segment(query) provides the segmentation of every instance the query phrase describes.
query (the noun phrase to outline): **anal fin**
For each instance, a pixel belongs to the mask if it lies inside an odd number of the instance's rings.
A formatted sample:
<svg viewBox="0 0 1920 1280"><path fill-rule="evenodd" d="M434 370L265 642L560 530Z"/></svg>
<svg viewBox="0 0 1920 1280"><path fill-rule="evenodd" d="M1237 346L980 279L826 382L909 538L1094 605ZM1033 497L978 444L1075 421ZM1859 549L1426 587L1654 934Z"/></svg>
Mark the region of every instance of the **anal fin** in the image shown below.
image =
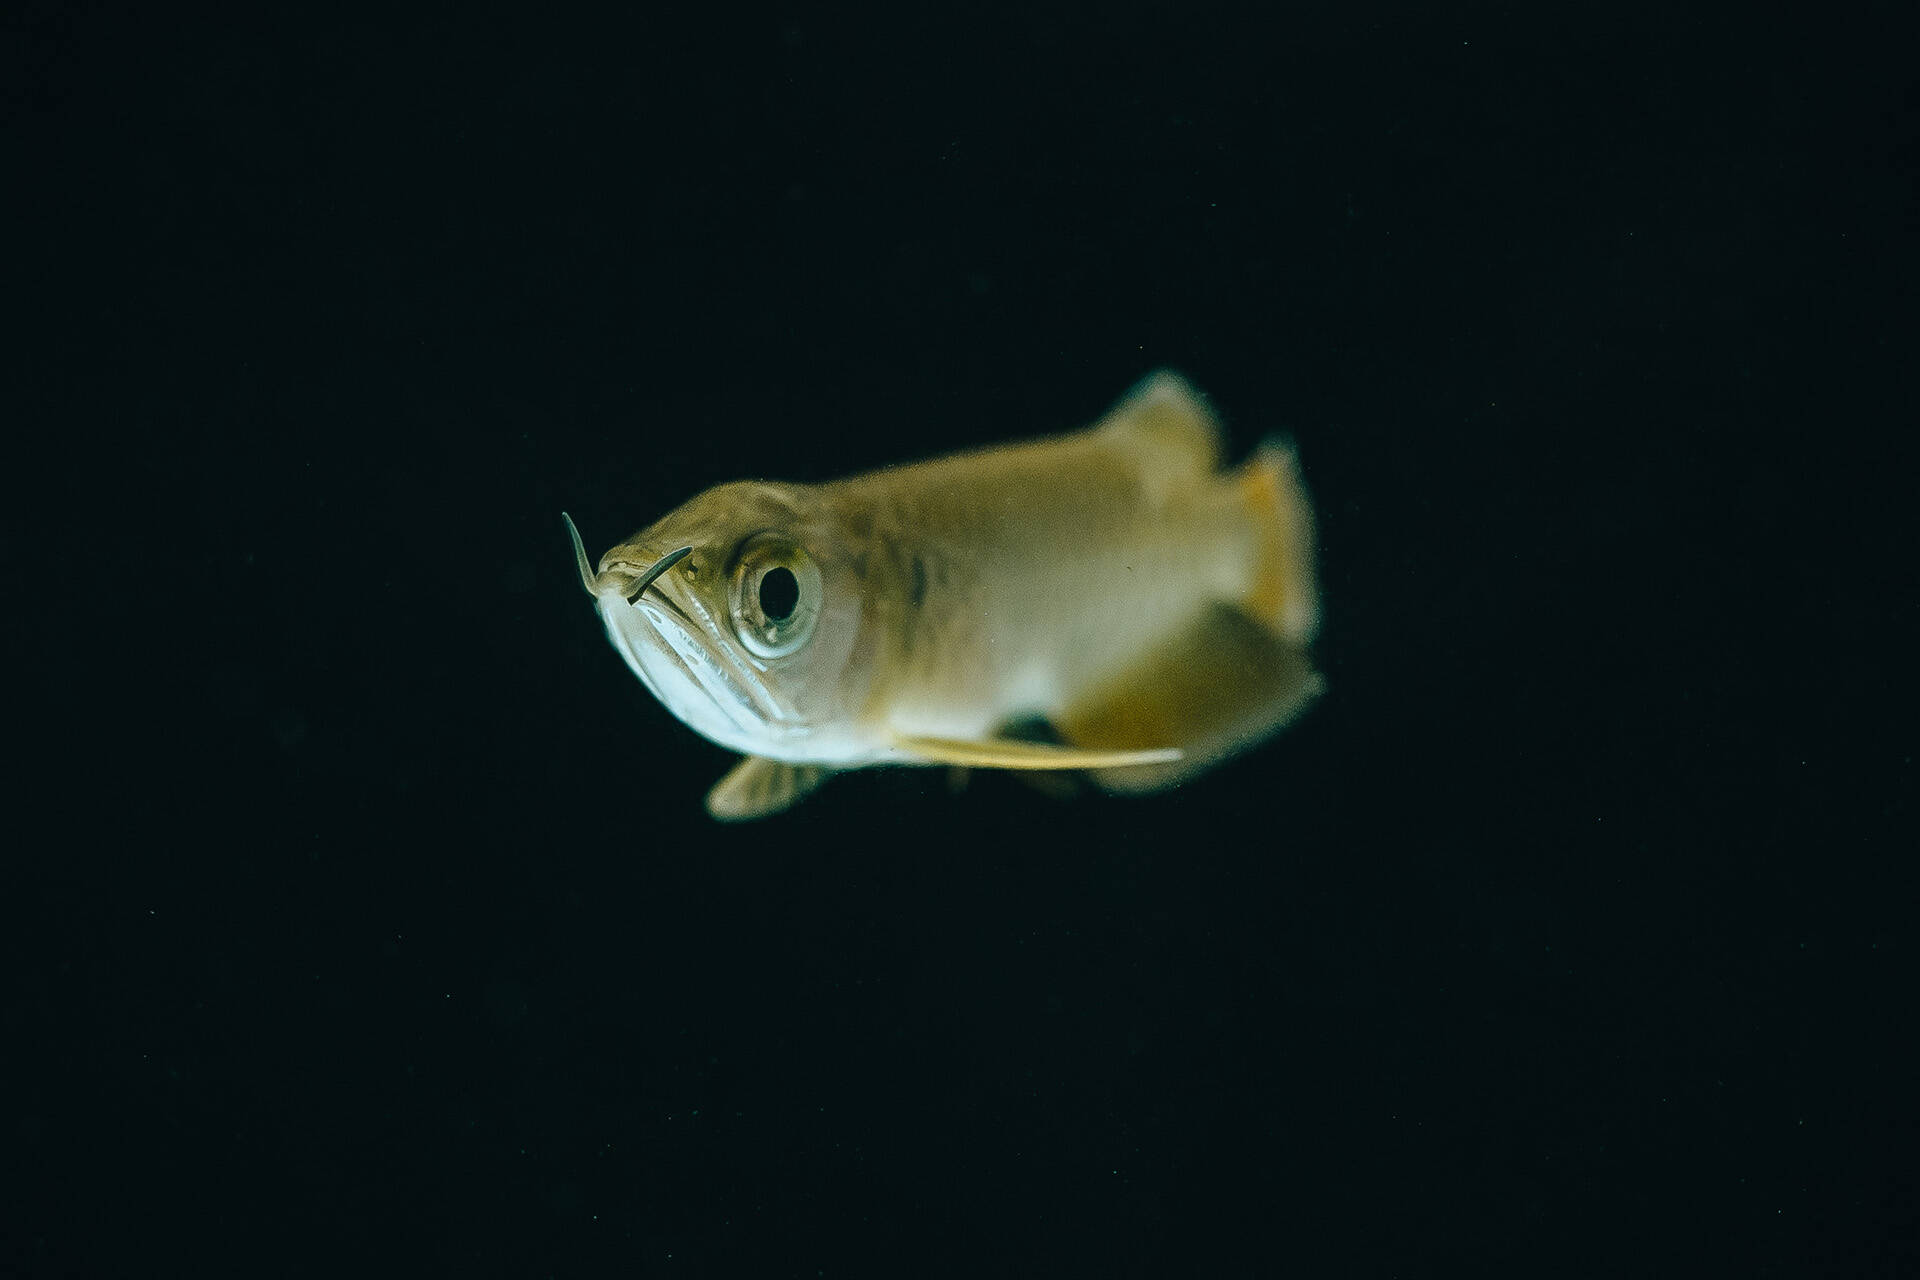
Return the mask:
<svg viewBox="0 0 1920 1280"><path fill-rule="evenodd" d="M1176 784L1266 737L1300 713L1324 685L1304 647L1280 638L1235 608L1217 605L1139 665L1078 701L1055 721L1064 740L1085 751L1126 750L1146 744L1178 746L1182 753L1177 761L1140 768L1099 769L1094 780L1106 790L1133 793L1153 791Z"/></svg>
<svg viewBox="0 0 1920 1280"><path fill-rule="evenodd" d="M819 786L831 775L832 771L820 765L794 764L748 755L715 785L707 796L706 805L711 816L721 821L746 821L774 815L790 807Z"/></svg>

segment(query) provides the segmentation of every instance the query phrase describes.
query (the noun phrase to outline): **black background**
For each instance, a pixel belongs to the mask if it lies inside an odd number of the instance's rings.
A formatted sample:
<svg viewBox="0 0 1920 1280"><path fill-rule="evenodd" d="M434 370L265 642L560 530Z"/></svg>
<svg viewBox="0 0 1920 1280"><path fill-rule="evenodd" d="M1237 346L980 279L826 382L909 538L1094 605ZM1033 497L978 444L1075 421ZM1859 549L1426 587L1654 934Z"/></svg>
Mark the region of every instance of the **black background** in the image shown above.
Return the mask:
<svg viewBox="0 0 1920 1280"><path fill-rule="evenodd" d="M1111 8L966 16L636 10L592 19L474 11L368 20L284 11L226 25L49 5L7 19L12 421L6 634L17 671L4 1116L17 1168L0 1263L25 1274L376 1269L524 1274L1905 1274L1914 1264L1912 713L1899 681L1912 637L1914 31L1909 5L1758 15L1703 7L1316 4L1264 15ZM1291 431L1321 512L1328 697L1292 732L1167 797L1058 803L991 776L955 797L933 770L849 775L773 822L720 828L699 807L729 758L676 724L623 669L579 590L558 512L570 509L596 552L712 483L749 474L807 480L1084 423L1159 366L1180 367L1216 400L1239 446Z"/></svg>

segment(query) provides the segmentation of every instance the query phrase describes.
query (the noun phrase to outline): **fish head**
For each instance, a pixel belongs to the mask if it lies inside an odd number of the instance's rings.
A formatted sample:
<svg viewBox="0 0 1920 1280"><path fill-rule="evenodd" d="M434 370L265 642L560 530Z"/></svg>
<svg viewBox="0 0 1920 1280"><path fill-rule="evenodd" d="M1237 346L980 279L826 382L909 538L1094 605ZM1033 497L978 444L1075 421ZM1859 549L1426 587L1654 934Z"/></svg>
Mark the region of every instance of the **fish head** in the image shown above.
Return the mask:
<svg viewBox="0 0 1920 1280"><path fill-rule="evenodd" d="M577 531L573 535L582 582L593 597L612 644L643 684L678 718L711 740L736 751L780 760L830 762L856 753L851 731L860 694L854 657L860 632L861 602L857 555L808 486L738 481L709 490L612 549L590 570Z"/></svg>

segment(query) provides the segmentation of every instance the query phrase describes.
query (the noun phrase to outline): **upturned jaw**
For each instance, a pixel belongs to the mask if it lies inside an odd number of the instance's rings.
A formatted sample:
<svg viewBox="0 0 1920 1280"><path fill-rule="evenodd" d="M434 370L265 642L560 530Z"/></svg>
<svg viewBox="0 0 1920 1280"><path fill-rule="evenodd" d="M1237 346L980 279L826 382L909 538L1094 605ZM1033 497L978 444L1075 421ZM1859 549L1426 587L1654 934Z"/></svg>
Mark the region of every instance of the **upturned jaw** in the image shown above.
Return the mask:
<svg viewBox="0 0 1920 1280"><path fill-rule="evenodd" d="M767 713L759 703L767 697L763 686L756 688L718 646L710 643L683 609L657 591L647 593L633 604L611 589L596 600L611 641L638 678L667 709L706 737L745 753L762 748L770 733Z"/></svg>
<svg viewBox="0 0 1920 1280"><path fill-rule="evenodd" d="M698 732L720 744L749 754L768 751L800 729L796 712L767 682L765 669L716 638L721 623L684 584L658 577L637 594L632 586L640 577L626 565L607 565L598 576L595 603L613 643L637 677L667 709Z"/></svg>

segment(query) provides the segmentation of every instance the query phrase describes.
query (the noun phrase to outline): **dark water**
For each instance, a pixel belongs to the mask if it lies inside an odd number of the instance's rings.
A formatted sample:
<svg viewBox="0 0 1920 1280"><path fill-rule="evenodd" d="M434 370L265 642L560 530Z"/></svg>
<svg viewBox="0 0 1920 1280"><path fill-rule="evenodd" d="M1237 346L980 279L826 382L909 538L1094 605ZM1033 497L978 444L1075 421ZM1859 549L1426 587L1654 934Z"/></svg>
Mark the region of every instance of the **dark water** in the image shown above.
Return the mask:
<svg viewBox="0 0 1920 1280"><path fill-rule="evenodd" d="M19 710L3 1114L17 1170L0 1270L44 1274L332 1270L335 1259L430 1274L1907 1274L1914 1266L1912 711L1901 690L1912 627L1914 28L1905 8L1758 27L1707 10L1453 6L1307 8L1278 17L818 18L795 12L578 21L502 15L180 26L58 8L20 18L11 42L15 187L15 511L6 545ZM954 796L934 771L853 775L765 825L712 826L699 800L730 759L674 723L621 666L579 589L558 512L570 509L597 552L712 483L749 474L805 480L1082 423L1156 366L1180 367L1215 398L1239 447L1291 432L1321 511L1328 697L1264 749L1164 798L1059 802L991 777Z"/></svg>

